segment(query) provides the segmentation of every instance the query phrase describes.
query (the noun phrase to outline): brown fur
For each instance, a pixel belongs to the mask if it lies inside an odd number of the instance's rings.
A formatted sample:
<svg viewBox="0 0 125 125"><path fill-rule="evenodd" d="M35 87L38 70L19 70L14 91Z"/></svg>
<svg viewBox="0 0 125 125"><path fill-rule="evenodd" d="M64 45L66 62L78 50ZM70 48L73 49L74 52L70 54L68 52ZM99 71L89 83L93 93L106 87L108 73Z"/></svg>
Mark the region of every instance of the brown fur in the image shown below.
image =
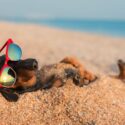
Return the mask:
<svg viewBox="0 0 125 125"><path fill-rule="evenodd" d="M13 88L21 87L24 88L31 87L35 85L37 80L36 79L36 71L32 70L23 69L19 69L17 73L17 80Z"/></svg>

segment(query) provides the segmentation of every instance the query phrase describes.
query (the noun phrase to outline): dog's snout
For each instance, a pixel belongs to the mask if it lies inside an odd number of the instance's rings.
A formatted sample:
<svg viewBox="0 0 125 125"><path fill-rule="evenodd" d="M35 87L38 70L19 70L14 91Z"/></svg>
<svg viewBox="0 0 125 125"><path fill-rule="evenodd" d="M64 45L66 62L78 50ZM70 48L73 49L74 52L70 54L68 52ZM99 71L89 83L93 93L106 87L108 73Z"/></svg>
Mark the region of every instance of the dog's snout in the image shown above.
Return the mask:
<svg viewBox="0 0 125 125"><path fill-rule="evenodd" d="M16 66L18 67L16 68L22 68L30 70L34 70L38 69L38 63L36 59L33 59L29 58L31 59L21 60L19 61Z"/></svg>

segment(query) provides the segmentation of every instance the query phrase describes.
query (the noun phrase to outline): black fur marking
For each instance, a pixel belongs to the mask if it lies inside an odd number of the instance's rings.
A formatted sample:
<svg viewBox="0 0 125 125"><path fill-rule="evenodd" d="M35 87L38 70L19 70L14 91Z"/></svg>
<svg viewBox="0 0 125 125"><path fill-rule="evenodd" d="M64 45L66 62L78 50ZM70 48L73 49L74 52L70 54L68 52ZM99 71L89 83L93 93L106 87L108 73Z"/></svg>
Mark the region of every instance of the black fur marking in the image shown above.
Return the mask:
<svg viewBox="0 0 125 125"><path fill-rule="evenodd" d="M38 82L33 86L29 88L23 88L19 87L15 89L16 93L21 94L28 92L31 92L36 91L42 88L42 85L40 81L36 81Z"/></svg>

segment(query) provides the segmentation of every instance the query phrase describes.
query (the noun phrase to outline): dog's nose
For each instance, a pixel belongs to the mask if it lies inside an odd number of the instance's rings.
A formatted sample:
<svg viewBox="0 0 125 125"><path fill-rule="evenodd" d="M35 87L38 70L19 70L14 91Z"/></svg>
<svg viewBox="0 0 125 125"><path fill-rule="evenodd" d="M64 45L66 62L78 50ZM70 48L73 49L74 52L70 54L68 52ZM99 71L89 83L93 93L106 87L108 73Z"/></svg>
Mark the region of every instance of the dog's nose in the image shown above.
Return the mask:
<svg viewBox="0 0 125 125"><path fill-rule="evenodd" d="M36 59L29 59L28 61L27 59L27 64L29 68L29 69L34 70L38 69L38 63Z"/></svg>
<svg viewBox="0 0 125 125"><path fill-rule="evenodd" d="M36 69L38 69L38 63L35 59L33 62L33 67L34 71Z"/></svg>

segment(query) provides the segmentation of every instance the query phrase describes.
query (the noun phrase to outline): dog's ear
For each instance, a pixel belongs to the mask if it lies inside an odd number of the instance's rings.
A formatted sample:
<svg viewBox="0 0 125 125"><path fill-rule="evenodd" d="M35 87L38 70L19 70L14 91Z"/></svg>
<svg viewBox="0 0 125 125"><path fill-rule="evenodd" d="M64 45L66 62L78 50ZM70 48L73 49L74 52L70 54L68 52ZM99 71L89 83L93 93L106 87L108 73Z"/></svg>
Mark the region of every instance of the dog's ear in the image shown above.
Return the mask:
<svg viewBox="0 0 125 125"><path fill-rule="evenodd" d="M14 93L14 91L8 88L0 88L0 91L3 96L6 100L16 102L18 99L19 98L17 94Z"/></svg>

